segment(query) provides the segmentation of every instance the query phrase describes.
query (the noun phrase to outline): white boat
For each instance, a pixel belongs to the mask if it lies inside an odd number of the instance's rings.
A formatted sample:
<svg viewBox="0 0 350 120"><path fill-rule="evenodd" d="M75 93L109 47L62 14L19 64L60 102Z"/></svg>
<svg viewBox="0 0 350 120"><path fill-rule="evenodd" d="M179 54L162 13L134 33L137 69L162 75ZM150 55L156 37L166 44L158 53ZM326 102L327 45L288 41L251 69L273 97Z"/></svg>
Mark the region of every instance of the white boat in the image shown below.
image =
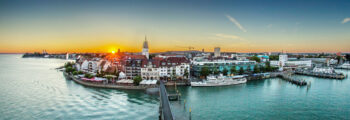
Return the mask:
<svg viewBox="0 0 350 120"><path fill-rule="evenodd" d="M350 69L350 64L349 63L345 63L339 66L338 67L338 68L343 69Z"/></svg>
<svg viewBox="0 0 350 120"><path fill-rule="evenodd" d="M243 76L232 76L234 77L229 76L225 76L219 75L221 76L207 76L207 79L201 82L191 82L191 86L205 87L208 86L206 87L213 86L223 86L239 84L246 83L247 81L247 79Z"/></svg>

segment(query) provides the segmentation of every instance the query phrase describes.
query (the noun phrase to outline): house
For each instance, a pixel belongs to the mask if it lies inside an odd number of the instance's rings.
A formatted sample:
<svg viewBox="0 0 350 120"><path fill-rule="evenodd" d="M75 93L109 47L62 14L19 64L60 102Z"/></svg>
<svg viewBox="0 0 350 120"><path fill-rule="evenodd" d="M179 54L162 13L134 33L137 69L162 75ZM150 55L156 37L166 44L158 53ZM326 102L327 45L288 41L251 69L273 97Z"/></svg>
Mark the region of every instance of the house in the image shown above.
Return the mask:
<svg viewBox="0 0 350 120"><path fill-rule="evenodd" d="M96 61L90 60L85 60L81 65L80 70L84 72L95 73L97 73L98 69L98 66Z"/></svg>

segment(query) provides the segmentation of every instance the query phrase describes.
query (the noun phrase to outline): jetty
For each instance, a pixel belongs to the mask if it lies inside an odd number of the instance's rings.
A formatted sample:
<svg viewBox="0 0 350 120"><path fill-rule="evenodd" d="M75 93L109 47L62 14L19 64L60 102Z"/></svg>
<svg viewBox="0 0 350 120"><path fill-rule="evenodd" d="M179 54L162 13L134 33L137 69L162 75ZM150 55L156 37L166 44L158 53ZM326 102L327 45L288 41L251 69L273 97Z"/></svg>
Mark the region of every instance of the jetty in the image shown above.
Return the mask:
<svg viewBox="0 0 350 120"><path fill-rule="evenodd" d="M305 80L294 78L296 77L293 77L289 74L281 74L277 76L281 78L284 80L286 80L292 83L300 86L304 86L308 84L307 83Z"/></svg>
<svg viewBox="0 0 350 120"><path fill-rule="evenodd" d="M338 79L344 79L348 76L343 75L345 74L339 73L329 73L315 72L308 70L296 70L295 73L296 74L310 76L312 76L322 78Z"/></svg>
<svg viewBox="0 0 350 120"><path fill-rule="evenodd" d="M159 112L159 120L174 120L174 116L171 110L171 108L169 100L169 96L167 92L164 84L163 81L160 81L159 90L160 101Z"/></svg>

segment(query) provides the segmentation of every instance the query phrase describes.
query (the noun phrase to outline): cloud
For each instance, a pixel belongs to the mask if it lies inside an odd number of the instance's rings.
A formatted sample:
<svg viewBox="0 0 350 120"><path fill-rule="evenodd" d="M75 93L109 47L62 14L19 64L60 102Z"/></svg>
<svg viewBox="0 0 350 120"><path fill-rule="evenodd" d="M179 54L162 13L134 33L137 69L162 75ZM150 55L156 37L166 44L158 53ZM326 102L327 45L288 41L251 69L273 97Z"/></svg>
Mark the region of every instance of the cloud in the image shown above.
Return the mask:
<svg viewBox="0 0 350 120"><path fill-rule="evenodd" d="M238 36L232 35L230 35L218 33L219 34L215 34L216 37L220 39L233 39L244 40L244 39Z"/></svg>
<svg viewBox="0 0 350 120"><path fill-rule="evenodd" d="M247 31L237 20L232 17L228 15L225 16L233 23L241 30L244 32L248 32Z"/></svg>
<svg viewBox="0 0 350 120"><path fill-rule="evenodd" d="M350 18L345 18L342 22L342 24L344 24L350 21Z"/></svg>

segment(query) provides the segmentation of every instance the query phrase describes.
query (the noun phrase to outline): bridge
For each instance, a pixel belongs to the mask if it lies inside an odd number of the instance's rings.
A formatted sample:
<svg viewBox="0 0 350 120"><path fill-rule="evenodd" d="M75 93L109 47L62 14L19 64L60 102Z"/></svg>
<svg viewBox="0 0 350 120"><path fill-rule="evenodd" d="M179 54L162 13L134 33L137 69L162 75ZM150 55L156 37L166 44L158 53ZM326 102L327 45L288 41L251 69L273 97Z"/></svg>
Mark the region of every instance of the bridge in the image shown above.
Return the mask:
<svg viewBox="0 0 350 120"><path fill-rule="evenodd" d="M160 98L159 115L159 120L174 120L174 116L171 110L170 102L169 101L168 94L165 87L164 83L161 81L160 80L159 91Z"/></svg>

